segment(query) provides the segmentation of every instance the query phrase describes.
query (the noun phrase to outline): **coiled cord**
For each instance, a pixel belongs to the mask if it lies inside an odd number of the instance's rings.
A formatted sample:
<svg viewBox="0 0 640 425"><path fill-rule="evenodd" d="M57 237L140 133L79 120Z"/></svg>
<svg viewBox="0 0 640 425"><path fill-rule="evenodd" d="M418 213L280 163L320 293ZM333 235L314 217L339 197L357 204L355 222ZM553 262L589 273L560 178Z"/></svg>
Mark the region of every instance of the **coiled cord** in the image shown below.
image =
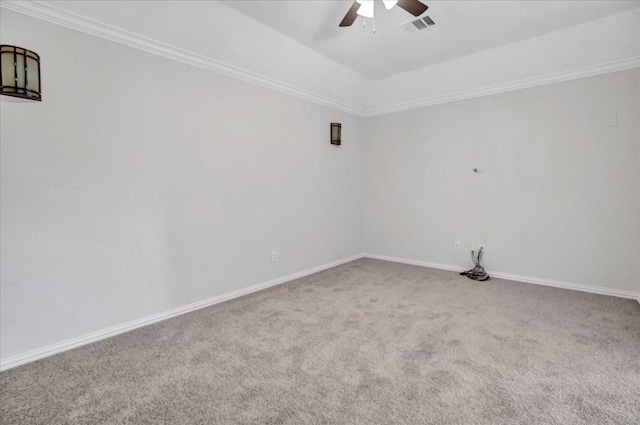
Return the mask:
<svg viewBox="0 0 640 425"><path fill-rule="evenodd" d="M475 267L469 270L460 273L460 275L464 275L471 279L479 281L485 281L490 279L490 276L486 272L482 261L483 253L483 249L481 246L476 256L475 251L471 250L471 257L472 261L475 265Z"/></svg>

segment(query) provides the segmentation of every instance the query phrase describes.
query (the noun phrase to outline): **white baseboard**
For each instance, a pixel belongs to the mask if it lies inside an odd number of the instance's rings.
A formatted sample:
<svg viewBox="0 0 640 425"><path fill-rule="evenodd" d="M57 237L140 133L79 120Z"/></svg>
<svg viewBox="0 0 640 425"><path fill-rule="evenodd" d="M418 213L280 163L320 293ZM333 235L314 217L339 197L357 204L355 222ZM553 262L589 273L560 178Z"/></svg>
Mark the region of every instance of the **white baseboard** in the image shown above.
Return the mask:
<svg viewBox="0 0 640 425"><path fill-rule="evenodd" d="M488 273L494 278L553 287L591 293L630 299L636 299L640 304L640 293L630 291L586 285L569 282L546 279L498 272L489 270ZM413 260L366 253L362 257L382 260L426 267L458 272L468 269L464 267Z"/></svg>
<svg viewBox="0 0 640 425"><path fill-rule="evenodd" d="M9 369L85 345L95 342L145 326L229 300L274 286L328 269L363 257L361 253L353 256L325 264L299 272L258 284L242 289L196 302L177 308L97 331L10 357L0 360L0 372Z"/></svg>
<svg viewBox="0 0 640 425"><path fill-rule="evenodd" d="M312 268L235 291L193 303L180 307L77 337L0 360L0 372L34 361L95 342L145 326L229 300L274 286L362 258L369 258L439 269L458 272L465 270L463 267L387 256L363 253ZM518 275L489 271L492 277L502 279L605 295L623 298L636 299L640 304L640 293L629 291L613 289Z"/></svg>

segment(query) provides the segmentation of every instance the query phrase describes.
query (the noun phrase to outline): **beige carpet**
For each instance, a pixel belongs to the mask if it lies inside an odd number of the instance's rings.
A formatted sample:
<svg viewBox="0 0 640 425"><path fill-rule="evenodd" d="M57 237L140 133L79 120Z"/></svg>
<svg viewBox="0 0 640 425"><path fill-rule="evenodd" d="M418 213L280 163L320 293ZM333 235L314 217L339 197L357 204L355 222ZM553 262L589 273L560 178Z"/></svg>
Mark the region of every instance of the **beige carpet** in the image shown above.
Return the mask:
<svg viewBox="0 0 640 425"><path fill-rule="evenodd" d="M283 285L173 319L24 366L0 374L0 413L4 424L470 424L640 424L640 305L635 301L499 280L477 283L450 272L367 259L362 259Z"/></svg>

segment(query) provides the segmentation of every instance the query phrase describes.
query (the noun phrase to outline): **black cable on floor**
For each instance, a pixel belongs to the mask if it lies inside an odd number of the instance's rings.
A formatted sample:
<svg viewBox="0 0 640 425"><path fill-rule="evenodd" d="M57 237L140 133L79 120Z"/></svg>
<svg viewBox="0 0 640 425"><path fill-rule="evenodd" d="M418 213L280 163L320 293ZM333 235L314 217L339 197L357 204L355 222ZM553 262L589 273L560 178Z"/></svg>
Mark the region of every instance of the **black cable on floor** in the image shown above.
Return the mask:
<svg viewBox="0 0 640 425"><path fill-rule="evenodd" d="M490 276L486 272L482 263L483 249L481 246L476 257L475 251L471 250L471 257L472 261L475 265L475 267L467 271L461 272L460 275L464 275L471 279L479 281L485 281L490 279Z"/></svg>

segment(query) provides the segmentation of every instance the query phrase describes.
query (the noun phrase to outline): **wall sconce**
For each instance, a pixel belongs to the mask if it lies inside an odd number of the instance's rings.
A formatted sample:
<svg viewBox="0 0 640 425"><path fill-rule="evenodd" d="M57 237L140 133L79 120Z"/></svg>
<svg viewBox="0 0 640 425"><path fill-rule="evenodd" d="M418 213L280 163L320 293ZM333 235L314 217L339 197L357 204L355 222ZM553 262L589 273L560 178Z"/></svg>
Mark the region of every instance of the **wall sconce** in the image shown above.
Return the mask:
<svg viewBox="0 0 640 425"><path fill-rule="evenodd" d="M0 90L0 94L20 98L41 101L40 62L39 55L26 49L9 45L0 45L0 75L1 79Z"/></svg>
<svg viewBox="0 0 640 425"><path fill-rule="evenodd" d="M331 123L331 144L334 145L341 145L341 124L339 123Z"/></svg>

